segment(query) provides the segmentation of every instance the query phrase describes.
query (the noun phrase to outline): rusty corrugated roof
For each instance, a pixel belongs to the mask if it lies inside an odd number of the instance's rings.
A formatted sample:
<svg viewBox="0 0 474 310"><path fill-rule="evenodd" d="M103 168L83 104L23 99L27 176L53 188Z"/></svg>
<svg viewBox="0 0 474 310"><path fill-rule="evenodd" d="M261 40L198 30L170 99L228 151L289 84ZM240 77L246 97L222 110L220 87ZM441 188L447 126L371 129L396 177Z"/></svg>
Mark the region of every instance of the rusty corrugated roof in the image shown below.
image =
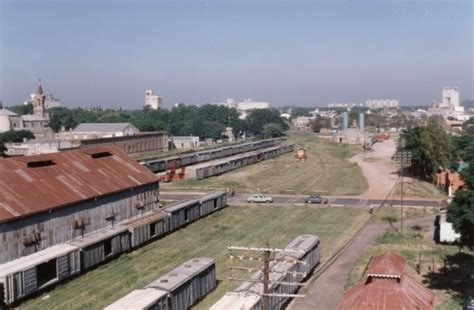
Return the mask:
<svg viewBox="0 0 474 310"><path fill-rule="evenodd" d="M367 277L388 278L392 277L395 278L401 278L404 272L405 268L405 261L402 257L389 253L384 253L373 258L367 270Z"/></svg>
<svg viewBox="0 0 474 310"><path fill-rule="evenodd" d="M129 157L118 148L114 146L81 149L58 153L11 158L0 160L0 222L8 221L17 218L73 204L85 200L91 199L143 185L158 182L158 178L145 168Z"/></svg>
<svg viewBox="0 0 474 310"><path fill-rule="evenodd" d="M373 258L369 265L366 278L348 290L339 304L337 309L375 309L393 310L404 309L435 309L435 296L432 292L416 282L416 281L406 274L405 269L405 261L402 257L391 254L383 254ZM399 273L399 277L387 277L384 275L394 275ZM370 276L369 271L375 272Z"/></svg>

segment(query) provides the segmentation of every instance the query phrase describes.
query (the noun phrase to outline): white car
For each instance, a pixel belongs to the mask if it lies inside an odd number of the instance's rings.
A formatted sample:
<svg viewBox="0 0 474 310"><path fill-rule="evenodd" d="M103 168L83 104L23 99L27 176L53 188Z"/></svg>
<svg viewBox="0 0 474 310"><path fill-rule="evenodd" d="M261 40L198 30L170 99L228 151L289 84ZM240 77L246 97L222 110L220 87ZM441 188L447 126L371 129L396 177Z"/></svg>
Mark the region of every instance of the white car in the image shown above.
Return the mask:
<svg viewBox="0 0 474 310"><path fill-rule="evenodd" d="M264 194L255 194L247 198L247 202L252 203L272 203L273 201L272 197L263 195Z"/></svg>

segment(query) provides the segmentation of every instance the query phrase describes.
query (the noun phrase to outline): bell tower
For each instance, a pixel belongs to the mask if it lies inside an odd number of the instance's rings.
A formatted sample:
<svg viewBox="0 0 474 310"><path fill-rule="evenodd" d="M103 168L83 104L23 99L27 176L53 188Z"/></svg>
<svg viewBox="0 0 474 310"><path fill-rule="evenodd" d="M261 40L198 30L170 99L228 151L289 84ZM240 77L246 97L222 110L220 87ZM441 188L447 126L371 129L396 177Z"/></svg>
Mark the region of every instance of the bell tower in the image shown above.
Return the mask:
<svg viewBox="0 0 474 310"><path fill-rule="evenodd" d="M33 105L34 111L33 109L33 114L39 116L43 118L48 118L48 116L44 106L46 95L45 97L44 92L41 83L41 79L39 79L39 84L33 101Z"/></svg>

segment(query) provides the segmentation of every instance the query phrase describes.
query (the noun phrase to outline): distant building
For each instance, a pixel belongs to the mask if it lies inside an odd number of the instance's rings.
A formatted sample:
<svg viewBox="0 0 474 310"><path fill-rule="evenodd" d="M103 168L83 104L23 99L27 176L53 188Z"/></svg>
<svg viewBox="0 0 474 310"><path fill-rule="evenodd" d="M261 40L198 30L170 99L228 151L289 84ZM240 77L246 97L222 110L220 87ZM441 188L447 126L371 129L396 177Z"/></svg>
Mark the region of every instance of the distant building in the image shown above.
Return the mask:
<svg viewBox="0 0 474 310"><path fill-rule="evenodd" d="M381 309L435 309L435 295L412 278L411 278L406 270L406 261L400 256L388 253L384 253L373 257L369 263L365 276L362 280L351 288L347 290L337 308L338 309L370 310Z"/></svg>
<svg viewBox="0 0 474 310"><path fill-rule="evenodd" d="M155 94L153 90L146 90L145 95L145 107L149 107L150 109L157 110L162 107L163 98L160 96Z"/></svg>
<svg viewBox="0 0 474 310"><path fill-rule="evenodd" d="M399 108L399 101L394 99L370 99L365 102L365 107L369 108L370 109L374 109L393 108Z"/></svg>
<svg viewBox="0 0 474 310"><path fill-rule="evenodd" d="M428 111L430 115L440 115L444 117L448 124L453 130L458 131L462 130L461 126L463 122L467 121L474 116L469 114L465 112L464 107L460 105L460 100L459 91L457 87L444 87L442 90L442 100L439 104L434 100Z"/></svg>
<svg viewBox="0 0 474 310"><path fill-rule="evenodd" d="M360 104L359 103L347 102L331 102L333 103L329 103L328 106L330 108L351 108L356 106L360 106Z"/></svg>
<svg viewBox="0 0 474 310"><path fill-rule="evenodd" d="M297 118L293 120L293 126L295 130L304 131L309 131L310 129L310 125L312 120L314 120L314 117L302 116L298 116Z"/></svg>
<svg viewBox="0 0 474 310"><path fill-rule="evenodd" d="M16 128L20 128L22 127L22 123L21 116L11 111L4 108L3 108L1 109L0 110L0 133L16 129Z"/></svg>
<svg viewBox="0 0 474 310"><path fill-rule="evenodd" d="M130 123L82 123L77 126L74 130L70 131L63 131L55 135L57 139L69 139L82 140L102 138L106 138L128 136L135 135L140 131Z"/></svg>
<svg viewBox="0 0 474 310"><path fill-rule="evenodd" d="M200 137L194 136L173 136L171 139L173 144L175 148L180 149L192 149L198 147L200 143L199 138Z"/></svg>
<svg viewBox="0 0 474 310"><path fill-rule="evenodd" d="M69 149L76 148L80 146L80 141L76 140L68 140L46 139L33 139L22 142L16 143L5 143L6 150L5 154L9 156L27 156L43 154L47 154L54 153Z"/></svg>
<svg viewBox="0 0 474 310"><path fill-rule="evenodd" d="M251 99L246 99L243 101L235 101L234 99L230 98L225 102L217 103L210 103L213 105L219 105L226 106L229 108L234 108L239 112L241 120L246 118L249 111L256 109L269 109L271 105L267 102L259 101L254 101Z"/></svg>
<svg viewBox="0 0 474 310"><path fill-rule="evenodd" d="M444 87L442 90L442 101L440 104L440 108L449 108L454 110L458 107L460 107L460 100L459 91L457 87Z"/></svg>
<svg viewBox="0 0 474 310"><path fill-rule="evenodd" d="M399 104L398 100L392 99L370 99L365 102L366 103L344 102L333 102L328 104L329 109L330 108L350 108L348 109L355 107L366 107L370 109L394 108L399 108Z"/></svg>
<svg viewBox="0 0 474 310"><path fill-rule="evenodd" d="M84 123L77 126L74 130L68 131L62 131L55 134L55 139L62 140L78 141L81 146L105 146L114 145L118 147L127 154L134 156L146 156L169 150L169 135L165 132L141 132L134 126L130 123ZM75 141L73 144L78 145Z"/></svg>

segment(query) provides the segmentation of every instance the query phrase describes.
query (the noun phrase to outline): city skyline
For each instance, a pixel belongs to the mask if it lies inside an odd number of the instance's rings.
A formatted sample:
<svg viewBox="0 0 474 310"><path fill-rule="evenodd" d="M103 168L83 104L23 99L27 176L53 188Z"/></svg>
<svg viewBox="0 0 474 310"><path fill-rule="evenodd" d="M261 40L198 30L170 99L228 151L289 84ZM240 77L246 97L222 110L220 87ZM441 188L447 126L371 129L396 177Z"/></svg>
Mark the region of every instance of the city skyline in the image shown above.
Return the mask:
<svg viewBox="0 0 474 310"><path fill-rule="evenodd" d="M252 2L182 1L178 2L82 1L12 1L0 0L0 42L2 46L0 58L0 98L6 105L21 104L35 90L40 76L46 92L55 94L67 107L88 106L134 109L142 108L145 89L154 89L158 95L163 96L164 107L170 107L175 103L200 104L223 101L227 98L249 99L268 101L273 106L324 106L333 101L364 101L371 98L396 98L403 105L428 105L434 100L440 101L442 86L458 86L462 100L473 98L472 2L468 1L440 2L387 2L365 1L356 5L349 2Z"/></svg>

